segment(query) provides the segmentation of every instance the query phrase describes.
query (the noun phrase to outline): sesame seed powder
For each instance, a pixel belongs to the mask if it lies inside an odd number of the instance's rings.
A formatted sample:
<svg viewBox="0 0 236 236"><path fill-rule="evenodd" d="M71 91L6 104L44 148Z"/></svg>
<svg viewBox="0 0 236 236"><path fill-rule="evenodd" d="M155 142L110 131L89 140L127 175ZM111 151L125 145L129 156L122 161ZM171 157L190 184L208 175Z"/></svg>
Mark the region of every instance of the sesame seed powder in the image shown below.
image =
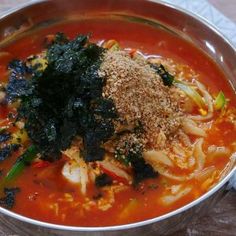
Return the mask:
<svg viewBox="0 0 236 236"><path fill-rule="evenodd" d="M162 149L168 139L175 134L181 125L182 119L182 114L178 100L178 91L173 87L164 86L163 82L159 76L150 66L144 57L137 55L131 58L127 51L107 51L104 55L103 62L100 69L99 74L106 79L106 85L104 89L104 96L113 100L122 123L131 126L137 124L137 122L141 123L144 132L141 139L142 143L150 148Z"/></svg>

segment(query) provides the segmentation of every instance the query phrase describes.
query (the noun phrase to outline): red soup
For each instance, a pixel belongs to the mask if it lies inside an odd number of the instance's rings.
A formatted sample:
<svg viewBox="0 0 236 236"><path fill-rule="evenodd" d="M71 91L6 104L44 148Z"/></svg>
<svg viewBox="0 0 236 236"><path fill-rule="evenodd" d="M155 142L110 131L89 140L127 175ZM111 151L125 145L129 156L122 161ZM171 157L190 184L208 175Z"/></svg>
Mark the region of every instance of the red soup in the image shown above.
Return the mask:
<svg viewBox="0 0 236 236"><path fill-rule="evenodd" d="M236 96L219 67L200 50L176 35L159 28L127 21L98 19L93 20L65 22L35 31L1 48L0 59L1 90L0 95L0 146L1 194L0 205L22 215L41 221L65 225L82 226L102 226L126 224L148 219L162 215L183 206L204 194L223 178L233 165L232 156L236 149Z"/></svg>

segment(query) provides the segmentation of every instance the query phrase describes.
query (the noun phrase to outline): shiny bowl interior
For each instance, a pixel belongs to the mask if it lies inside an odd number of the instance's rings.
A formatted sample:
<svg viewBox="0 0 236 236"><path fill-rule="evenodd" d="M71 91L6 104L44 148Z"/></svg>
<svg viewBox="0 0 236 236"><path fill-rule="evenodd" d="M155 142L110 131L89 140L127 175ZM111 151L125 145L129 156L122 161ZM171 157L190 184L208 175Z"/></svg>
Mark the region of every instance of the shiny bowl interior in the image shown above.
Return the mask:
<svg viewBox="0 0 236 236"><path fill-rule="evenodd" d="M134 0L106 0L100 1L86 0L88 1L72 0L68 1L64 0L51 0L47 1L38 1L31 4L27 4L8 12L0 18L0 48L27 34L31 34L38 30L67 20L71 21L76 20L85 20L94 17L100 18L100 17L120 19L135 22L139 24L146 24L155 27L159 27L192 43L203 51L217 63L219 67L223 70L234 91L236 91L236 51L232 44L211 25L207 22L199 17L166 3L148 0L144 1L140 0L132 1ZM75 231L85 231L90 232L118 230L128 229L138 227L162 221L189 209L203 201L219 190L229 179L235 173L235 166L229 172L225 178L207 193L196 200L183 207L162 216L136 223L118 226L100 227L74 227L50 224L27 218L2 208L0 208L0 212L4 214L22 221L48 228Z"/></svg>

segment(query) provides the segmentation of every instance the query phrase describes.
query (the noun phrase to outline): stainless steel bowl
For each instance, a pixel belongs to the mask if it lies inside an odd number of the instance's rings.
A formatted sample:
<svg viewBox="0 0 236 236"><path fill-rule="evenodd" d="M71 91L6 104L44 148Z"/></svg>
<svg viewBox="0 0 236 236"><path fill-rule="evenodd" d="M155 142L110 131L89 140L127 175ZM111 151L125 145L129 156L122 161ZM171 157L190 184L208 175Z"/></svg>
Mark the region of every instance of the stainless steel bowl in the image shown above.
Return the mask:
<svg viewBox="0 0 236 236"><path fill-rule="evenodd" d="M23 5L8 12L0 18L0 47L20 36L34 29L34 28L52 24L58 21L73 17L86 17L95 13L105 15L115 15L121 17L132 17L137 19L144 24L149 24L159 27L165 27L181 36L187 40L192 42L210 56L221 68L224 72L234 90L236 89L236 52L234 46L220 33L210 24L201 18L174 6L160 1L148 0L85 0L72 0L68 1L64 0L51 0L47 1L39 1L29 4ZM195 217L200 217L210 208L214 206L223 195L227 184L229 180L236 171L235 164L230 169L225 177L213 188L208 192L196 200L176 210L162 216L140 222L124 225L105 227L73 227L46 223L31 219L12 212L0 207L2 226L5 230L9 229L17 235L75 235L79 236L92 235L136 235L162 235L171 233L184 227Z"/></svg>

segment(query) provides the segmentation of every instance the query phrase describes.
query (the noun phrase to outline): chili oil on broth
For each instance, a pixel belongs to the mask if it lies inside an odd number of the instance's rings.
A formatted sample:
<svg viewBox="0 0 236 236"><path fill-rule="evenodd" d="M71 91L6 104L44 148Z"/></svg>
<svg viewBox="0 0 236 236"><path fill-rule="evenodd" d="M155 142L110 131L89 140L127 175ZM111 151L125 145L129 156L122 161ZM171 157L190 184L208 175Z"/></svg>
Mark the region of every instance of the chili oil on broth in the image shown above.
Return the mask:
<svg viewBox="0 0 236 236"><path fill-rule="evenodd" d="M188 181L187 184L193 186L192 190L186 195L172 205L163 205L158 197L165 191L165 186L169 184L178 185L178 181L171 180L160 175L157 179L146 180L142 186L141 190L137 191L131 187L124 191L116 194L113 207L105 211L97 210L85 211L81 211L79 202L84 202L84 196L78 191L78 187L65 180L61 174L61 170L66 160L64 156L60 161L52 163L49 167L43 168L28 167L16 181L14 185L18 186L21 190L16 197L16 201L13 211L31 218L47 222L66 225L83 226L99 226L116 225L140 221L161 215L178 208L192 201L208 190L199 188L200 183L194 179ZM1 50L11 53L9 57L0 59L0 66L1 78L4 83L7 79L5 67L10 60L15 58L24 59L30 55L39 53L43 48L44 40L46 35L58 32L65 32L68 36L72 38L79 33L85 33L92 32L92 41L97 42L103 40L116 39L123 48L136 48L145 53L159 56L165 58L171 58L181 64L187 64L199 75L198 80L204 83L210 90L211 94L215 94L221 89L230 100L229 106L235 107L236 101L234 93L221 70L203 53L192 45L181 39L163 30L144 25L122 21L108 21L99 19L77 22L68 22L49 27L17 41ZM234 132L230 132L231 126L226 122L223 121L218 124L214 125L207 135L203 148L205 152L209 145L227 145L227 141L231 142L236 140L236 136ZM216 159L206 162L206 167L214 165L221 171L229 160L229 155L223 155ZM18 153L1 163L1 169L8 170L15 161ZM93 185L89 185L88 190L88 196L91 198L95 190ZM7 112L1 108L1 119L7 116ZM176 169L176 174L181 170Z"/></svg>

